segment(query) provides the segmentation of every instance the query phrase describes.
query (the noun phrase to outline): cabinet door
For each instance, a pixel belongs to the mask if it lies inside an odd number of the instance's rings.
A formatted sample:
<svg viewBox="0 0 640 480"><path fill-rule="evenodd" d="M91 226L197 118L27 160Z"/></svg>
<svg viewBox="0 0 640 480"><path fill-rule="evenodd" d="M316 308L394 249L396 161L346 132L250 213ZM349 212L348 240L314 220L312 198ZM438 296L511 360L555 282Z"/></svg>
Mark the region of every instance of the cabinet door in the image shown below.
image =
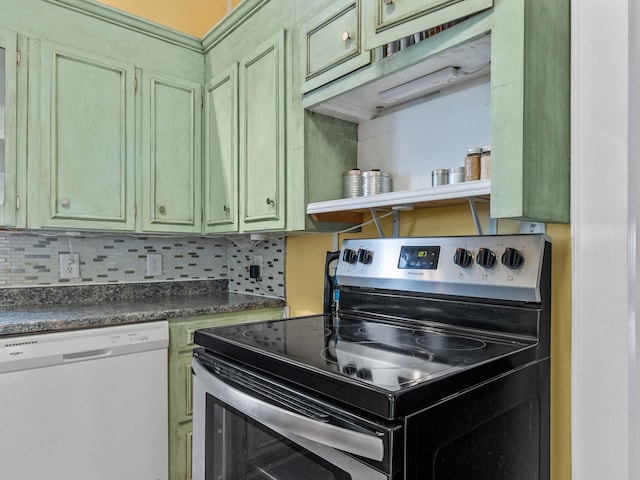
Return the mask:
<svg viewBox="0 0 640 480"><path fill-rule="evenodd" d="M459 19L493 6L493 0L368 0L363 2L363 24L366 49L371 49L416 33Z"/></svg>
<svg viewBox="0 0 640 480"><path fill-rule="evenodd" d="M205 142L204 163L205 233L238 231L238 66L235 64L211 80L206 86L205 103Z"/></svg>
<svg viewBox="0 0 640 480"><path fill-rule="evenodd" d="M322 16L314 15L302 28L303 38L301 44L305 47L304 64L304 73L305 77L302 89L303 93L307 92L371 62L371 52L362 48L362 41L360 17L360 0L341 0L322 12Z"/></svg>
<svg viewBox="0 0 640 480"><path fill-rule="evenodd" d="M143 80L142 189L142 227L143 231L162 232L180 232L197 233L201 231L201 158L200 154L202 86L199 84L163 74L143 72Z"/></svg>
<svg viewBox="0 0 640 480"><path fill-rule="evenodd" d="M285 63L284 49L285 35L283 30L257 47L240 61L240 158L241 226L242 231L270 229L281 229L285 227L285 101Z"/></svg>
<svg viewBox="0 0 640 480"><path fill-rule="evenodd" d="M17 74L17 34L9 31L0 29L0 226L16 226L17 192L17 86L18 81Z"/></svg>
<svg viewBox="0 0 640 480"><path fill-rule="evenodd" d="M41 179L48 205L43 207L42 226L126 230L133 230L135 221L134 188L134 149L135 131L134 120L135 70L133 64L46 42L42 42L41 118L42 128Z"/></svg>

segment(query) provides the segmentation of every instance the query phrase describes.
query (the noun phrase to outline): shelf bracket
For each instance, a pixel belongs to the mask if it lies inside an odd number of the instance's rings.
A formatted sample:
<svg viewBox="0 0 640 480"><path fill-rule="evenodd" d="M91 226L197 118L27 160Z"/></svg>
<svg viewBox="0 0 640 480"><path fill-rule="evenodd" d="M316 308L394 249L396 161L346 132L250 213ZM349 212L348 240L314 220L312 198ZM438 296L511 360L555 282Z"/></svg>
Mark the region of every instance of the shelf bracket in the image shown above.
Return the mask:
<svg viewBox="0 0 640 480"><path fill-rule="evenodd" d="M376 209L371 207L370 212L373 220L375 224L380 238L385 238L385 235Z"/></svg>
<svg viewBox="0 0 640 480"><path fill-rule="evenodd" d="M482 227L479 218L476 207L476 202L489 203L487 199L472 197L467 198L470 207L472 216L476 229L477 235L483 235ZM489 235L495 235L497 232L497 220L489 216L488 221L488 225Z"/></svg>

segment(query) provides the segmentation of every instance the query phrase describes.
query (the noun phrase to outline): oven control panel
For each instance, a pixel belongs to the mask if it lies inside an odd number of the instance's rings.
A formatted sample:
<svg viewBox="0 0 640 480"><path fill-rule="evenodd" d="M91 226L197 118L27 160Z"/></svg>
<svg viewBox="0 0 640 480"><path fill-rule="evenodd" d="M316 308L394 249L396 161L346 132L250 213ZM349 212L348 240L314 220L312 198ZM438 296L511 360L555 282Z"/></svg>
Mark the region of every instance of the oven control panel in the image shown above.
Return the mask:
<svg viewBox="0 0 640 480"><path fill-rule="evenodd" d="M336 274L339 284L353 286L443 294L522 301L540 302L539 286L546 245L549 241L548 236L541 234L527 235L497 235L491 236L349 239L343 242Z"/></svg>

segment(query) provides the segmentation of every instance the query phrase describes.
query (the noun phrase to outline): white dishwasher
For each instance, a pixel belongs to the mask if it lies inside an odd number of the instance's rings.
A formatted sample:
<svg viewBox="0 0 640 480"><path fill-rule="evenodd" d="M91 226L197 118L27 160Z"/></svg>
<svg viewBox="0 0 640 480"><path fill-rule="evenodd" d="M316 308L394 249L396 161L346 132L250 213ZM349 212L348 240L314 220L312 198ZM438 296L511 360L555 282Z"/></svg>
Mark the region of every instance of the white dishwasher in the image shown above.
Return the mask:
<svg viewBox="0 0 640 480"><path fill-rule="evenodd" d="M168 322L148 323L14 337L0 338L0 480L166 480L168 476L168 401L167 368Z"/></svg>

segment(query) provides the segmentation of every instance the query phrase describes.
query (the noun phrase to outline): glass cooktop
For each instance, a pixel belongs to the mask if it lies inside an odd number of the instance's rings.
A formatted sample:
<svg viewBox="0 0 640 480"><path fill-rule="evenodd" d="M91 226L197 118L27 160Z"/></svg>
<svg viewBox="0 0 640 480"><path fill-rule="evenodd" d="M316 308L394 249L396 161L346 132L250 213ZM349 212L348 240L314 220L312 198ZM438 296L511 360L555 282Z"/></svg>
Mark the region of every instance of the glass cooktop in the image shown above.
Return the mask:
<svg viewBox="0 0 640 480"><path fill-rule="evenodd" d="M528 348L530 344L459 332L449 331L422 325L394 324L343 315L339 317L321 315L199 330L195 343L261 369L263 361L269 363L269 370L278 372L277 365L300 368L310 374L329 376L338 381L362 385L387 392L398 392L470 367Z"/></svg>

